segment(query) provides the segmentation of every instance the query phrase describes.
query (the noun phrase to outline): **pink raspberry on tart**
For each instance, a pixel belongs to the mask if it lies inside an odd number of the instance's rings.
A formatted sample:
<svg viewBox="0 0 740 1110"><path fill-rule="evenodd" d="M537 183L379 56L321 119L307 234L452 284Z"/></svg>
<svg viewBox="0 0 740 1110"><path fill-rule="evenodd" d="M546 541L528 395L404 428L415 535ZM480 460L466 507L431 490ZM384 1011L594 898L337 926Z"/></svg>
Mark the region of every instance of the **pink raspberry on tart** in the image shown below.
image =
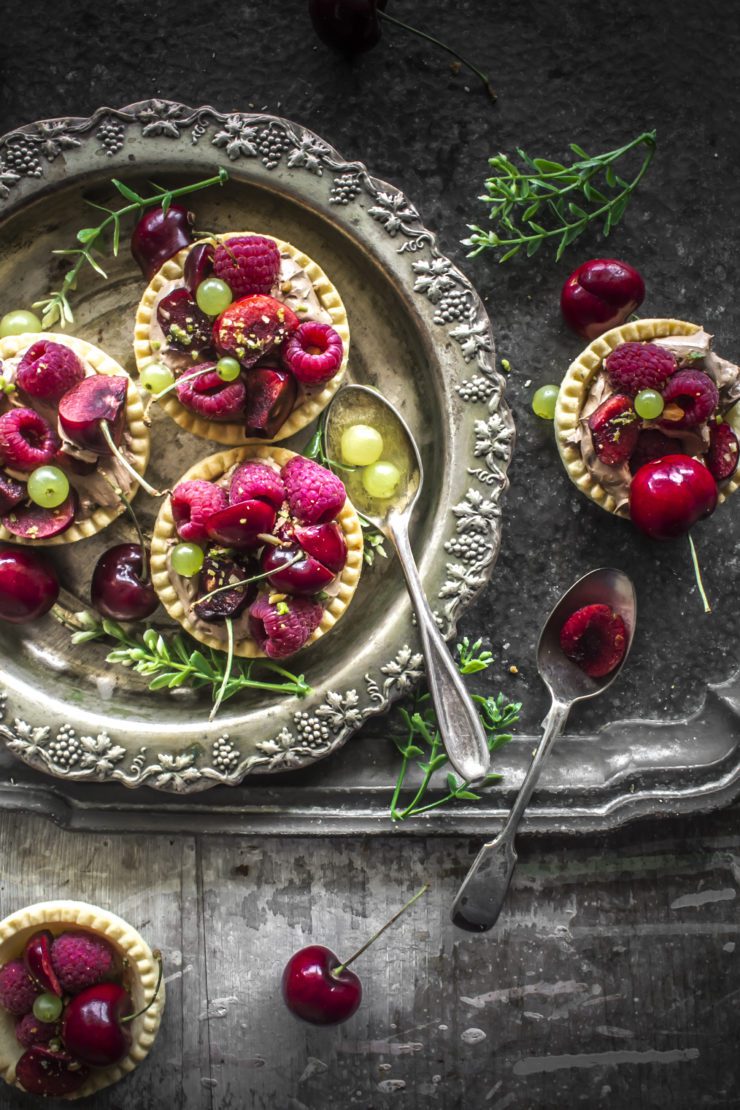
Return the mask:
<svg viewBox="0 0 740 1110"><path fill-rule="evenodd" d="M340 296L318 264L289 243L264 234L232 233L193 243L168 260L153 277L139 305L135 330L135 352L139 372L164 364L177 381L175 387L156 401L179 425L204 438L234 446L256 441L284 439L305 427L326 407L346 373L349 345L347 317ZM229 364L221 381L218 377L220 363Z"/></svg>
<svg viewBox="0 0 740 1110"><path fill-rule="evenodd" d="M151 558L153 584L165 608L192 636L211 647L225 650L230 635L226 620L231 620L236 654L248 657L284 658L327 632L345 612L358 582L362 563L362 528L340 480L324 467L287 451L272 447L235 450L211 456L188 472L162 506L153 534ZM178 572L180 548L193 540L193 520L197 522L200 556L186 575Z"/></svg>

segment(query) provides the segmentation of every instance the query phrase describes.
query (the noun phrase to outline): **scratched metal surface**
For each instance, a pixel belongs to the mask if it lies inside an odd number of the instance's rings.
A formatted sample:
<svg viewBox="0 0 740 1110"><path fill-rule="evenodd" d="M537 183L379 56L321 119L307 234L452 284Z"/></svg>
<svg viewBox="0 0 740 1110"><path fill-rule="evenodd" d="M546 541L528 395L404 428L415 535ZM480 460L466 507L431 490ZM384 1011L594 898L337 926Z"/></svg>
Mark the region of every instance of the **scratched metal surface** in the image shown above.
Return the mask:
<svg viewBox="0 0 740 1110"><path fill-rule="evenodd" d="M633 1110L738 1106L740 809L711 816L641 824L608 838L525 840L510 904L495 934L480 938L455 933L446 910L477 840L319 840L106 836L60 831L40 817L0 816L0 911L65 892L117 909L165 949L171 979L162 1036L149 1062L119 1087L87 1104L98 1110L171 1106L190 1110L382 1110L396 1105L418 1110L559 1110L572 1104ZM740 350L735 229L740 110L734 72L740 35L736 16L719 0L662 5L600 0L509 5L467 0L448 6L393 0L393 10L473 54L494 73L501 96L496 110L432 48L387 29L382 47L348 65L312 39L303 3L205 7L188 0L100 4L91 0L57 0L52 20L44 0L27 0L0 35L0 130L61 113L87 115L101 103L123 104L148 95L275 111L305 124L404 189L484 296L496 324L499 351L514 367L509 393L520 431L508 519L538 525L546 496L562 507L549 543L533 545L509 525L493 585L463 626L468 633L488 632L498 662L490 683L525 699L525 727L533 733L545 707L530 661L539 621L561 587L625 543L622 526L579 499L559 470L548 432L528 412L533 384L558 379L579 346L560 326L556 297L568 263L464 262L460 240L466 220L484 216L477 202L489 152L518 145L557 158L571 140L601 150L657 123L661 155L608 251L639 264L649 282L645 311L704 321L726 354ZM648 624L636 668L626 678L613 713L688 714L699 703L706 681L721 682L737 667L737 552L728 546L729 508L697 535L716 612L703 621L683 553L635 541L621 550L655 616L653 651ZM427 876L437 880L431 896L362 965L366 1002L351 1024L327 1032L294 1025L277 1000L276 977L284 959L305 937L324 941L345 953ZM580 733L601 724L596 705L573 721ZM604 249L593 240L571 252L573 264ZM20 1108L29 1100L3 1090L0 1106Z"/></svg>

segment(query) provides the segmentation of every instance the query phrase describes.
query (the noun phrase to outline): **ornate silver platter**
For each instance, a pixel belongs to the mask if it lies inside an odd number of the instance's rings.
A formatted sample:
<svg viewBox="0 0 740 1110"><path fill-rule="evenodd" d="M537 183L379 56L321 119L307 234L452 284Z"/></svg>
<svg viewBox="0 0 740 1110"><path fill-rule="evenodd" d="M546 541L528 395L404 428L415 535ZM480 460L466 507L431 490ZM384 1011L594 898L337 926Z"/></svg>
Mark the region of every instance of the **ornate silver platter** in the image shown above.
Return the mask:
<svg viewBox="0 0 740 1110"><path fill-rule="evenodd" d="M88 119L68 118L34 123L0 138L1 287L14 306L29 306L57 286L64 262L51 251L74 246L76 231L90 221L86 199L102 204L111 199L111 176L143 187L148 178L175 187L214 174L219 163L229 168L230 182L191 197L199 229L260 229L297 244L320 263L340 290L350 313L352 378L378 386L402 410L418 438L429 478L417 516L415 542L425 587L445 635L452 635L459 614L491 576L500 541L500 503L515 430L494 365L492 329L479 298L464 275L442 254L408 198L355 162L348 163L317 135L286 120L261 114L221 114L208 107L193 109L174 102L146 101L119 110L101 109ZM299 662L314 692L303 701L256 696L234 698L209 725L207 702L189 691L150 693L136 675L106 665L101 644L71 647L68 633L49 618L27 628L0 628L2 733L8 749L31 767L63 779L66 785L95 782L187 794L226 784L234 786L248 775L301 768L339 748L367 717L382 712L420 676L422 662L400 573L393 560L366 571L348 617ZM74 296L74 334L100 345L132 371L133 312L144 284L126 249L107 267L108 281L85 273ZM210 449L159 414L152 429L153 461L147 476L164 488ZM130 536L126 524L120 521L102 535L55 553L62 578L79 605L84 605L92 567L103 549ZM147 525L153 513L141 494L137 505ZM284 444L300 450L307 435Z"/></svg>

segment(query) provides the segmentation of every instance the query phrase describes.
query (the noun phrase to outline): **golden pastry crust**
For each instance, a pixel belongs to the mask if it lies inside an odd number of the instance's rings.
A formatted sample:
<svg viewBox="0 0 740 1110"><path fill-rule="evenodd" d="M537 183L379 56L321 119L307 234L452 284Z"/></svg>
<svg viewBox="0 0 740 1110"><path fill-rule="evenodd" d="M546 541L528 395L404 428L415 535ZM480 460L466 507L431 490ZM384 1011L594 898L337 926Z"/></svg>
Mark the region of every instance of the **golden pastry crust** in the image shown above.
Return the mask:
<svg viewBox="0 0 740 1110"><path fill-rule="evenodd" d="M171 501L168 496L162 505L154 527L151 546L151 568L152 582L161 602L171 617L183 626L192 637L212 648L223 651L227 649L225 641L205 633L193 623L171 581L168 563L168 552L177 535L171 508ZM338 581L338 592L326 607L320 623L304 646L309 646L331 629L346 611L359 582L363 561L363 536L360 521L352 504L348 499L336 519L342 530L347 547L347 559ZM282 468L296 453L276 447L244 447L212 455L193 466L173 484L173 488L181 482L197 479L206 480L217 480L233 467L247 460L271 462ZM266 657L252 639L235 642L234 654L246 658Z"/></svg>
<svg viewBox="0 0 740 1110"><path fill-rule="evenodd" d="M143 476L149 461L150 447L149 431L144 419L144 408L137 387L123 367L98 347L78 338L56 333L44 332L37 334L29 334L7 337L0 340L0 360L13 358L21 354L35 342L44 339L67 346L99 374L124 377L128 379L126 410L126 427L130 442L128 446L131 465ZM64 532L50 538L33 540L19 537L11 533L0 524L0 540L18 544L38 547L67 544L90 537L101 531L126 510L122 501L110 507L100 506L82 520L73 522ZM127 495L130 501L139 489L138 484L134 484Z"/></svg>
<svg viewBox="0 0 740 1110"><path fill-rule="evenodd" d="M700 325L675 319L641 319L610 330L590 343L570 366L561 384L555 411L554 424L556 440L561 459L570 478L583 493L605 510L616 514L617 504L613 496L604 489L587 470L580 449L572 443L591 384L603 361L614 348L627 341L649 341L670 336L688 336L701 331ZM740 469L719 489L719 503L723 501L740 486Z"/></svg>
<svg viewBox="0 0 740 1110"><path fill-rule="evenodd" d="M350 335L346 310L339 293L318 264L291 244L263 232L245 231L218 235L221 240L242 236L260 234L275 241L282 255L286 253L306 272L321 305L331 318L331 325L341 337L344 349L342 363L335 376L318 391L306 397L293 410L271 442L283 440L311 424L327 406L345 377L349 355ZM134 340L134 351L139 372L158 357L150 343L150 328L158 296L166 283L182 281L189 247L182 250L160 268L144 292L136 313ZM228 446L266 443L265 439L245 437L242 424L207 420L182 406L173 391L160 402L162 408L179 426L200 437Z"/></svg>
<svg viewBox="0 0 740 1110"><path fill-rule="evenodd" d="M158 975L158 964L146 942L134 928L117 915L96 906L77 901L57 900L38 903L16 911L0 922L0 965L21 956L28 938L40 929L47 929L55 935L71 930L89 931L105 938L127 963L124 982L131 995L135 1012L147 1004L155 991ZM148 1010L129 1025L133 1043L128 1054L121 1062L106 1068L92 1069L86 1083L76 1092L65 1097L69 1100L83 1098L115 1082L134 1069L148 1054L155 1040L161 1021L165 999L165 988L162 982L156 998ZM14 1085L16 1065L24 1050L14 1036L16 1018L0 1009L0 1075L9 1084Z"/></svg>

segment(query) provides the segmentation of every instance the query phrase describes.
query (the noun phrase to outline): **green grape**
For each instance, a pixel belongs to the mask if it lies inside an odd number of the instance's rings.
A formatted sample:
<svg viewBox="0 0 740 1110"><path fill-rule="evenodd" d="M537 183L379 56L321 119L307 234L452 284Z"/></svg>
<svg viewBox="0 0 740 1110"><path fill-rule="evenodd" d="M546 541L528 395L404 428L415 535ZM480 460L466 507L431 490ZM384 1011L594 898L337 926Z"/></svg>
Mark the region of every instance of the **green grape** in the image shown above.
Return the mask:
<svg viewBox="0 0 740 1110"><path fill-rule="evenodd" d="M341 439L341 455L344 463L354 466L368 466L378 461L383 451L383 440L381 434L373 427L363 424L356 424L347 428L343 433Z"/></svg>
<svg viewBox="0 0 740 1110"><path fill-rule="evenodd" d="M362 475L362 483L365 490L372 498L387 499L391 497L396 490L401 479L401 474L399 470L393 463L386 461L379 461L363 469Z"/></svg>
<svg viewBox="0 0 740 1110"><path fill-rule="evenodd" d="M157 394L170 387L174 382L174 376L170 369L162 363L152 362L147 365L140 373L139 380L142 387L148 392L153 394Z"/></svg>
<svg viewBox="0 0 740 1110"><path fill-rule="evenodd" d="M32 311L17 309L9 312L0 319L0 338L28 333L37 333L42 331L42 322Z"/></svg>
<svg viewBox="0 0 740 1110"><path fill-rule="evenodd" d="M237 359L226 356L219 359L216 364L216 371L219 377L222 381L229 382L234 381L239 375L241 371L241 366Z"/></svg>
<svg viewBox="0 0 740 1110"><path fill-rule="evenodd" d="M37 468L30 474L27 485L27 493L32 502L43 508L54 508L62 504L69 495L69 481L65 472L56 466L44 465Z"/></svg>
<svg viewBox="0 0 740 1110"><path fill-rule="evenodd" d="M740 435L740 402L734 404L732 408L725 414L724 421L732 427L736 434Z"/></svg>
<svg viewBox="0 0 740 1110"><path fill-rule="evenodd" d="M202 568L204 560L204 552L199 546L192 543L184 542L176 545L172 550L170 557L171 567L179 575L189 578L197 574Z"/></svg>
<svg viewBox="0 0 740 1110"><path fill-rule="evenodd" d="M664 410L664 402L662 396L656 390L646 389L637 393L634 402L634 407L637 415L646 420L653 420L658 418Z"/></svg>
<svg viewBox="0 0 740 1110"><path fill-rule="evenodd" d="M196 301L198 306L207 316L219 316L233 302L233 294L227 283L217 278L207 278L198 285L196 292Z"/></svg>
<svg viewBox="0 0 740 1110"><path fill-rule="evenodd" d="M51 1023L55 1022L60 1016L62 1012L63 1006L61 998L50 992L46 992L37 996L33 1003L33 1015L39 1022Z"/></svg>
<svg viewBox="0 0 740 1110"><path fill-rule="evenodd" d="M556 405L559 393L559 386L552 384L548 384L538 388L534 394L532 401L532 409L537 416L543 419L550 420L554 419Z"/></svg>

